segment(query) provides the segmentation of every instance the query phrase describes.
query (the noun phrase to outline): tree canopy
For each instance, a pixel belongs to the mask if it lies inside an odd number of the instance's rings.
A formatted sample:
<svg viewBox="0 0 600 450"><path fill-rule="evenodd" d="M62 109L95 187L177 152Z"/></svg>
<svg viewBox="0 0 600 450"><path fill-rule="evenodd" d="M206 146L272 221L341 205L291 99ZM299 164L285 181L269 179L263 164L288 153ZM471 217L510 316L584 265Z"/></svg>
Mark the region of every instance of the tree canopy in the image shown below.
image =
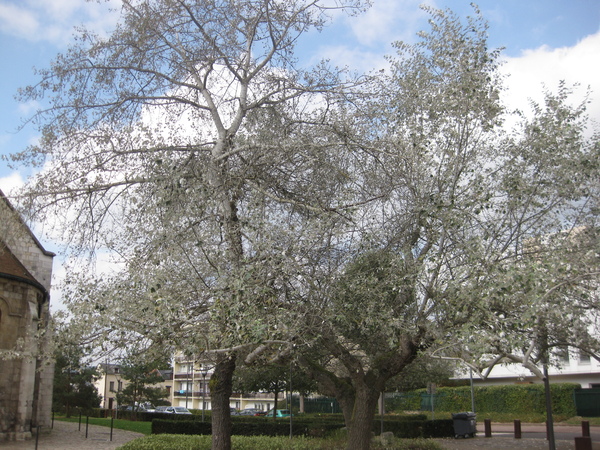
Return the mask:
<svg viewBox="0 0 600 450"><path fill-rule="evenodd" d="M63 412L68 416L73 413L73 409L77 408L84 411L90 411L94 408L98 408L102 400L94 383L99 377L99 373L90 365L89 356L82 347L72 342L55 347L54 381L53 385L52 410L58 412Z"/></svg>
<svg viewBox="0 0 600 450"><path fill-rule="evenodd" d="M117 404L120 406L130 405L134 412L138 411L140 405L149 403L155 406L165 404L168 397L168 391L160 385L164 380L160 370L165 368L165 364L159 361L147 362L137 362L135 357L127 360L120 366L122 378L128 382L123 388L117 392Z"/></svg>
<svg viewBox="0 0 600 450"><path fill-rule="evenodd" d="M141 341L151 357L176 350L212 359L213 448L230 448L229 398L236 364L255 361L265 354L295 358L326 392L336 395L349 428L349 448L368 448L375 405L380 392L422 352L466 359L477 369L533 352L526 350L569 342L594 354L598 335L589 329L598 299L594 280L598 256L598 136L586 134L585 106L569 106L569 87L563 86L508 132L502 125L511 112L503 108L498 50L487 49L487 25L478 10L464 21L451 12L428 8L430 27L415 45L396 43L387 71L355 76L322 63L309 70L297 66L293 44L307 31L325 26L331 4L317 0L260 1L124 0L121 23L107 39L84 31L71 49L40 74L40 83L22 90L22 100L38 100L51 92L50 106L33 117L43 133L40 142L14 157L18 160L46 165L22 192L22 206L41 220L56 217L55 227L75 255L113 255L113 272L95 274L75 261L64 288L73 334L86 341L122 348ZM347 0L334 7L358 13L364 2Z"/></svg>

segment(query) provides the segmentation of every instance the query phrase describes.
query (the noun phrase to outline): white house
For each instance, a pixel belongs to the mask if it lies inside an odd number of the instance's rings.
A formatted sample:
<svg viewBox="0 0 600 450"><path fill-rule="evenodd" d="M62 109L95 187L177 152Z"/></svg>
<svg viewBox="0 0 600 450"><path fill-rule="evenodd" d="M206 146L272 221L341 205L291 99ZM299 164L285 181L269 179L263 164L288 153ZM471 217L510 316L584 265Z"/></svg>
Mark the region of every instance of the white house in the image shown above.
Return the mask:
<svg viewBox="0 0 600 450"><path fill-rule="evenodd" d="M600 363L596 360L585 354L580 354L576 351L569 351L564 354L559 368L550 366L548 369L548 376L551 383L571 382L580 384L582 388L600 388ZM542 383L541 379L522 366L517 364L502 364L494 367L489 376L485 379L474 377L473 381L475 385L483 386L490 385L497 385L519 383L519 384L538 383Z"/></svg>

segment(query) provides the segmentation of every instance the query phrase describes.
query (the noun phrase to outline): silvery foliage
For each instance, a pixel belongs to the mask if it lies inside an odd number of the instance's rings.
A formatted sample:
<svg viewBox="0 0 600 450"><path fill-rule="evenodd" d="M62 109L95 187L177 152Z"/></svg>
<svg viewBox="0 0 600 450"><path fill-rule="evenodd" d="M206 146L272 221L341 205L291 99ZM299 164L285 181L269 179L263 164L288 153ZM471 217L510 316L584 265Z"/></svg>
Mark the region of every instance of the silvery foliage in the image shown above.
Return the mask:
<svg viewBox="0 0 600 450"><path fill-rule="evenodd" d="M146 338L150 342L194 352L293 340L301 347L326 342L369 369L381 354L391 354L409 342L417 348L452 348L459 344L469 358L492 353L507 357L526 347L521 340L537 332L512 324L529 314L538 317L548 296L533 296L526 285L518 295L498 295L497 284L517 286L513 275L535 267L539 258L527 259L533 240L578 227L597 225L597 136L586 139L584 108L568 108L568 88L551 95L514 134L503 131L502 87L498 72L499 50L487 50L486 25L477 12L464 24L452 13L430 9L431 28L416 45L397 44L398 55L390 58L390 72L373 74L365 83L353 86L325 64L307 73L294 66L294 39L309 29L325 25L328 8L317 2L191 2L165 1L124 2L123 22L107 40L82 32L79 43L42 74L41 84L23 90L24 99L40 99L45 92L53 92L52 107L36 116L44 132L40 145L27 150L19 158L45 164L45 171L29 186L30 210L59 216L56 227L73 250L92 251L108 249L118 255L115 273L96 276L75 266L64 293L81 332L99 341L126 346L128 339ZM362 254L382 254L385 284L354 267ZM558 245L545 252L557 257L550 269L534 272L548 293L557 293L555 272L562 264ZM510 323L501 308L516 304ZM343 373L350 370L339 361L331 364ZM505 337L508 345L489 346Z"/></svg>
<svg viewBox="0 0 600 450"><path fill-rule="evenodd" d="M303 253L339 220L335 210L343 205L337 196L350 184L338 167L346 152L330 123L346 88L356 82L324 63L309 71L297 69L293 52L296 39L309 30L324 27L330 12L340 9L356 12L362 8L362 1L327 2L298 0L228 1L139 0L123 2L122 20L107 39L82 30L69 52L58 56L50 69L40 71L40 84L23 89L22 99L40 100L50 92L49 107L34 116L43 133L40 142L15 157L44 167L22 194L23 205L39 220L48 222L74 258L62 291L74 329L83 339L114 349L144 338L148 344L192 353L287 340L294 325L286 319L287 288ZM96 273L81 263L85 255L108 269Z"/></svg>
<svg viewBox="0 0 600 450"><path fill-rule="evenodd" d="M339 257L327 284L320 284L322 308L312 311L311 325L320 329L324 363L334 378L361 377L381 388L392 371L401 371L403 350L408 343L437 356L462 359L484 376L490 367L501 362L523 363L537 374L537 364L548 349L570 345L591 352L598 350L598 234L598 136L586 132L585 104L570 106L570 89L562 84L558 93L547 93L545 105L534 105L532 118L502 107L502 79L498 73L500 50L487 50L487 26L478 13L463 24L452 12L429 9L431 28L416 45L397 43L398 55L390 58L391 73L380 75L381 83L371 88L374 95L364 97L358 114L346 129L356 131L349 141L363 152L356 171L365 197L356 197L352 231L345 234L344 251L330 252L328 263ZM503 124L512 113L522 118L518 127L507 131Z"/></svg>

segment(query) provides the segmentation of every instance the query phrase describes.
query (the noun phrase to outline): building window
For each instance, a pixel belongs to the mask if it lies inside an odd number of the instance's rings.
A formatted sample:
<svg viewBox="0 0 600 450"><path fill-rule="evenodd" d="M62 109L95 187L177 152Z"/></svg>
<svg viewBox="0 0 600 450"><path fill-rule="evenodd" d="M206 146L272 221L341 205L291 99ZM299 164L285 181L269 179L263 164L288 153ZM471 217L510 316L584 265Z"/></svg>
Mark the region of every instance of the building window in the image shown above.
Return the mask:
<svg viewBox="0 0 600 450"><path fill-rule="evenodd" d="M581 350L579 352L579 364L582 365L590 365L591 363L591 359L590 355Z"/></svg>
<svg viewBox="0 0 600 450"><path fill-rule="evenodd" d="M114 381L110 381L109 386L109 388L110 392L114 392L115 391L114 386L115 388L114 383L115 385Z"/></svg>
<svg viewBox="0 0 600 450"><path fill-rule="evenodd" d="M118 381L118 391L121 391L123 388L123 383L122 381Z"/></svg>
<svg viewBox="0 0 600 450"><path fill-rule="evenodd" d="M559 359L561 363L565 363L565 364L569 362L569 350L568 346L561 346L556 348L555 353L556 355Z"/></svg>

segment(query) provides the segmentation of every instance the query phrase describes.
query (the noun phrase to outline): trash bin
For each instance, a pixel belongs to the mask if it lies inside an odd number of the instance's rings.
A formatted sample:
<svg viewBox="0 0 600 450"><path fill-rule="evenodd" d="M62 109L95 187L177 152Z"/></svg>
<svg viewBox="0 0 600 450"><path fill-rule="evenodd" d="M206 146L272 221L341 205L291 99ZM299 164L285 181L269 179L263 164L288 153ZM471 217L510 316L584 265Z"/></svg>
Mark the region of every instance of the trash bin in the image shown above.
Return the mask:
<svg viewBox="0 0 600 450"><path fill-rule="evenodd" d="M475 437L477 431L476 428L476 414L472 412L464 412L452 414L454 430L455 438L462 437L466 438L469 437Z"/></svg>

